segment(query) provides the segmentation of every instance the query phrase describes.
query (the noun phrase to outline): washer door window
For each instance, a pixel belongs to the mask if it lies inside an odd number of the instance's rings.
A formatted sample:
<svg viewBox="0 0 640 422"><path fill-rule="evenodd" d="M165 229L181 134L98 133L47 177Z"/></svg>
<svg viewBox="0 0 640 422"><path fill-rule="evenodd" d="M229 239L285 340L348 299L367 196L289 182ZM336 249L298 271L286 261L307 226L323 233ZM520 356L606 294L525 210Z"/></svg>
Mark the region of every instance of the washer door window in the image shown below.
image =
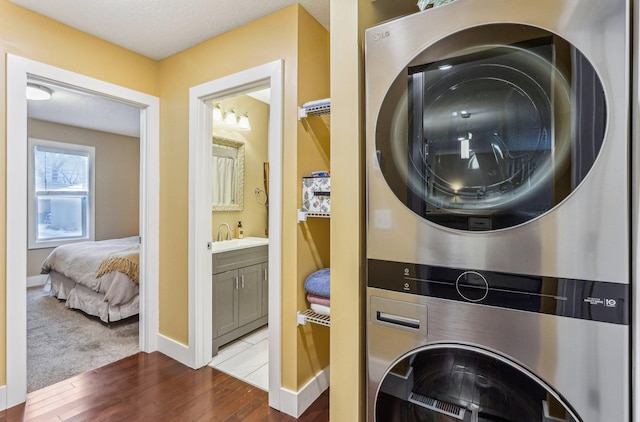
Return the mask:
<svg viewBox="0 0 640 422"><path fill-rule="evenodd" d="M571 194L585 177L596 160L604 139L606 119L605 95L596 71L578 49L562 38L542 29L512 24L495 24L468 29L452 35L428 47L411 62L395 80L381 105L376 126L376 147L381 171L394 194L416 214L437 224L460 230L495 230L521 225L551 210Z"/></svg>
<svg viewBox="0 0 640 422"><path fill-rule="evenodd" d="M525 369L502 357L486 351L465 346L447 346L426 347L396 362L383 379L376 399L375 412L377 422L395 421L482 422L496 421L505 422L530 422L557 421L574 422L580 420L557 392Z"/></svg>

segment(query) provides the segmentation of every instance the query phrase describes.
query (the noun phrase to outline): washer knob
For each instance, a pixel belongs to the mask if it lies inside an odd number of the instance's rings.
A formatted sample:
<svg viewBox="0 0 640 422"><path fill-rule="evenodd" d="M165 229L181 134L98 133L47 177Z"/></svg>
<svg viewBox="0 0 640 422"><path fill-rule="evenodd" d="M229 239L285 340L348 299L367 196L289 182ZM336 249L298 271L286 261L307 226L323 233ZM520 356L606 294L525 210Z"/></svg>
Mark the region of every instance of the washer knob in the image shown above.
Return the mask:
<svg viewBox="0 0 640 422"><path fill-rule="evenodd" d="M460 296L466 300L472 302L480 302L486 298L489 290L488 282L483 275L475 271L466 271L461 273L456 280L456 289Z"/></svg>

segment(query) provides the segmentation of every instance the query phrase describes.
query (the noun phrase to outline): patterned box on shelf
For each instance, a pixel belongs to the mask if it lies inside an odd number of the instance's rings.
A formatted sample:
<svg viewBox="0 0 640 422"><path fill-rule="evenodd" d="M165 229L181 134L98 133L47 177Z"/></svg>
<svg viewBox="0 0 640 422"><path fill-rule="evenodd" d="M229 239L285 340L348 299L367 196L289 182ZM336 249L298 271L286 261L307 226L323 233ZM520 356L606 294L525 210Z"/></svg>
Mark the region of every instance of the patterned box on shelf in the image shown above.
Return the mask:
<svg viewBox="0 0 640 422"><path fill-rule="evenodd" d="M330 192L331 185L330 181L330 177L303 177L302 184L302 207L303 211L311 213L331 213Z"/></svg>

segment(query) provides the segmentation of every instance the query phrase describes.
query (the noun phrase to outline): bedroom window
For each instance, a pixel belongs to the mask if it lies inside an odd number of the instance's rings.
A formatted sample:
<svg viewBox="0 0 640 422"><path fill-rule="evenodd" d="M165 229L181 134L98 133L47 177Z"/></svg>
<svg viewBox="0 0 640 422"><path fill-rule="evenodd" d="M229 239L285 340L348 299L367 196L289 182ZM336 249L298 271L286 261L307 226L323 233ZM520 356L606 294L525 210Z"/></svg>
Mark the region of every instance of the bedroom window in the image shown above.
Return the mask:
<svg viewBox="0 0 640 422"><path fill-rule="evenodd" d="M54 247L61 244L94 239L94 169L95 147L35 139L29 139L29 172L28 176L29 190L29 249Z"/></svg>

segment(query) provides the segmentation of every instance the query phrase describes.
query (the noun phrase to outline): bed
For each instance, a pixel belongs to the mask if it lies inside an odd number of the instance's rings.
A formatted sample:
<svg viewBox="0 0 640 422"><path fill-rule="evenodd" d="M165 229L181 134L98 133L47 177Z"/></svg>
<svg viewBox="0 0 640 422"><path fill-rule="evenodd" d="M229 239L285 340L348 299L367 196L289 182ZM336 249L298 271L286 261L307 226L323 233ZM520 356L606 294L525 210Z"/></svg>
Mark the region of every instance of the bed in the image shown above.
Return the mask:
<svg viewBox="0 0 640 422"><path fill-rule="evenodd" d="M42 274L48 274L52 293L57 298L65 301L67 307L81 310L86 313L98 317L106 323L117 321L139 314L139 296L138 273L139 239L136 235L128 238L81 242L63 245L54 249L45 260L42 266Z"/></svg>

